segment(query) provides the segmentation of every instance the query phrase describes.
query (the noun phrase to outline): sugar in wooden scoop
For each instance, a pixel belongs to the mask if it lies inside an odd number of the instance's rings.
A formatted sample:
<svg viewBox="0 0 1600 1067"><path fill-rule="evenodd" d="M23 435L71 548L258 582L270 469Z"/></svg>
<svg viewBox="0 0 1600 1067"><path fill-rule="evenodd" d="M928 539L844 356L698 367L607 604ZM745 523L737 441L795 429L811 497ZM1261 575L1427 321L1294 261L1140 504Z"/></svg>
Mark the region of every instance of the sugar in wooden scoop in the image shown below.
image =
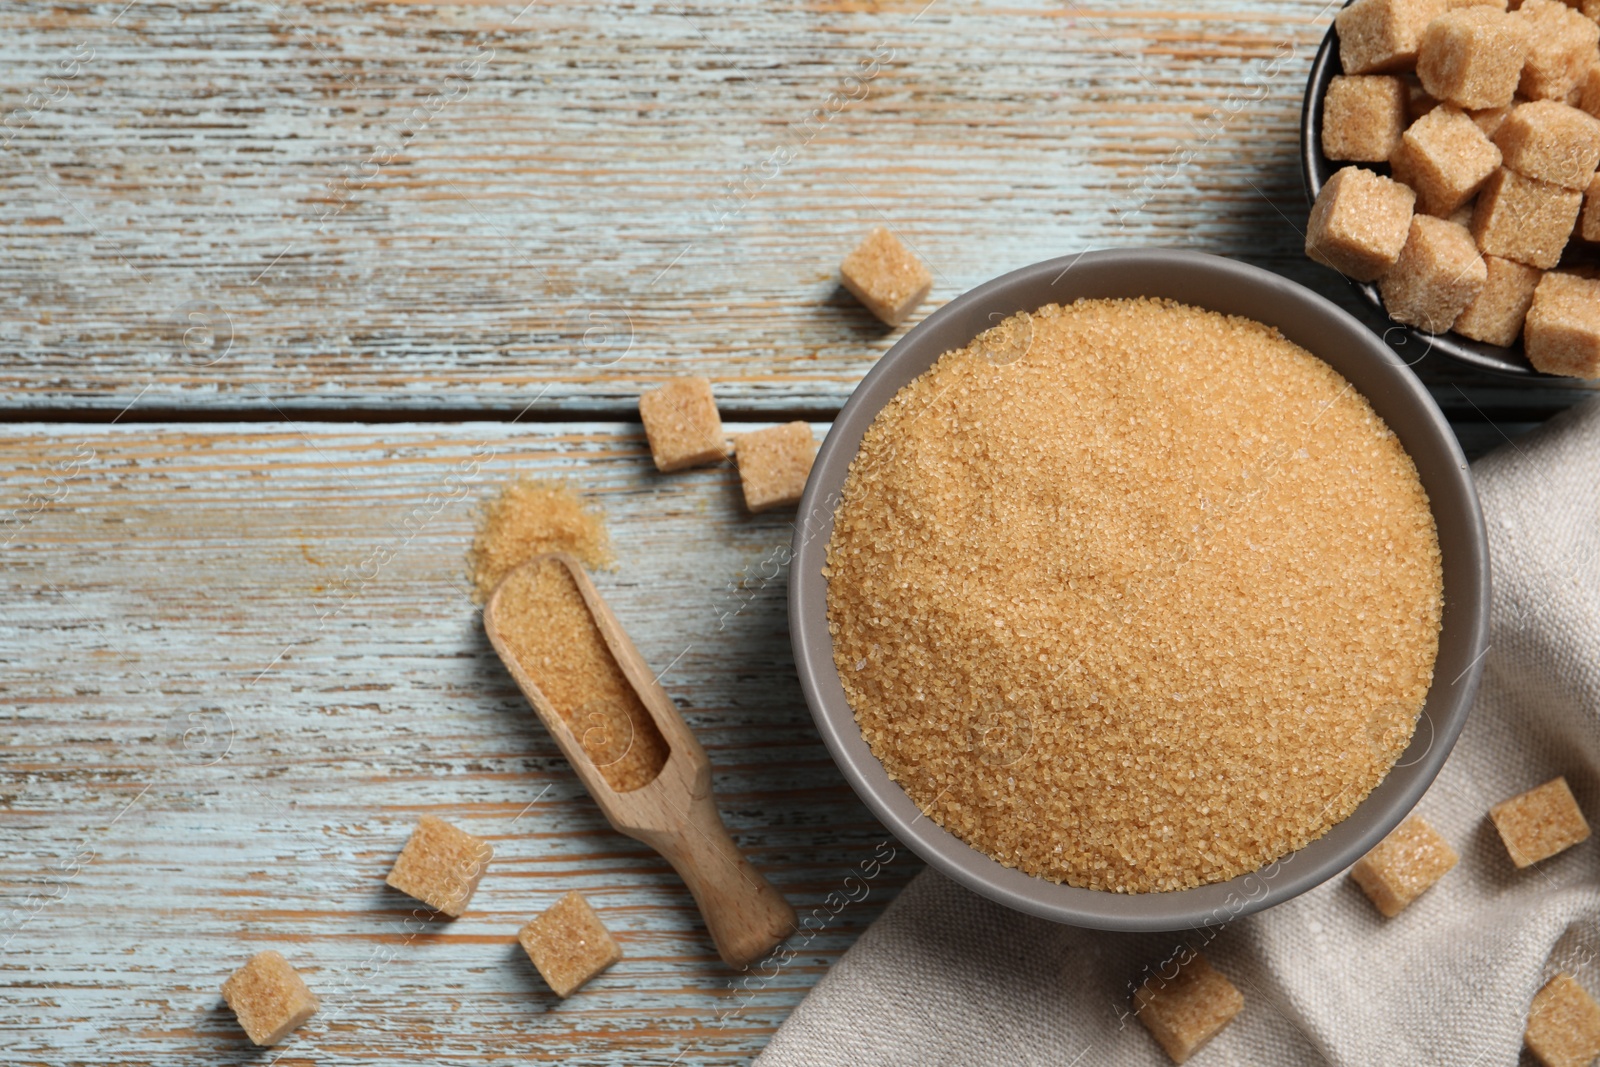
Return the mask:
<svg viewBox="0 0 1600 1067"><path fill-rule="evenodd" d="M513 572L499 589L499 634L517 661L569 727L607 782L620 793L634 790L654 780L666 762L670 748L608 648L571 573L559 561L549 559Z"/></svg>
<svg viewBox="0 0 1600 1067"><path fill-rule="evenodd" d="M1428 501L1410 457L1368 403L1332 368L1264 325L1169 302L1085 301L1013 317L905 386L867 430L847 478L827 554L829 619L838 671L867 743L927 816L1008 867L1077 886L1128 892L1174 890L1251 872L1318 837L1355 810L1408 745L1432 678L1443 602L1439 546Z"/></svg>

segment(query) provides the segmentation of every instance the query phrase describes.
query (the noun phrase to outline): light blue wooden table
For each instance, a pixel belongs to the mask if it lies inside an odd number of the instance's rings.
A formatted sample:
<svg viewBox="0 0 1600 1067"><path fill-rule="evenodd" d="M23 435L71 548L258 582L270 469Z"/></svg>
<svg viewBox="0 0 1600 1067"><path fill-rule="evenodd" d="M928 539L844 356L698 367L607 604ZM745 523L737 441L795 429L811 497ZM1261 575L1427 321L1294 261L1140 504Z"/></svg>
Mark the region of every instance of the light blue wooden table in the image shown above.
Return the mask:
<svg viewBox="0 0 1600 1067"><path fill-rule="evenodd" d="M1140 2L1097 8L956 2L752 4L75 3L22 2L0 9L0 583L0 938L0 1062L21 1064L440 1063L694 1064L745 1060L919 866L903 849L862 892L846 879L886 841L817 742L792 673L779 568L789 517L744 515L731 470L655 475L634 418L638 391L678 372L711 377L732 431L797 417L825 426L861 375L895 339L836 288L836 263L868 226L890 224L931 264L937 303L1014 266L1090 247L1171 243L1241 257L1298 279L1360 311L1343 282L1301 257L1296 127L1302 85L1331 11L1315 0ZM786 967L742 977L718 964L685 889L655 855L610 831L492 657L462 577L475 506L510 476L562 475L606 508L620 563L601 586L712 755L723 812L743 848L821 929ZM383 877L416 816L430 811L494 840L499 856L466 918L416 929ZM549 995L514 943L515 928L570 887L587 892L622 941L626 960L567 1003ZM264 946L283 950L323 997L323 1011L278 1051L252 1052L217 993L229 971ZM1474 454L1583 396L1582 386L1509 386L1424 357L1418 365ZM470 478L451 478L474 453L490 456Z"/></svg>

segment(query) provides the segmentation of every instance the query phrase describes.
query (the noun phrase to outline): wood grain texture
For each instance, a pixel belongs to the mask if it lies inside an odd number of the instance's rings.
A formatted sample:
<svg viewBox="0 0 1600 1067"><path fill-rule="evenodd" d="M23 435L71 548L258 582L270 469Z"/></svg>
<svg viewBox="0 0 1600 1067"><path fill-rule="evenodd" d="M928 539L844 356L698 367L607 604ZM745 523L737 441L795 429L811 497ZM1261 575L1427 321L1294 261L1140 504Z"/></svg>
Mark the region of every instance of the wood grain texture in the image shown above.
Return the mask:
<svg viewBox="0 0 1600 1067"><path fill-rule="evenodd" d="M618 413L661 377L690 370L711 377L728 412L830 412L894 339L835 284L837 263L869 225L890 223L935 270L933 306L1007 269L1096 246L1174 244L1237 256L1280 271L1356 308L1346 285L1303 257L1296 123L1309 62L1332 14L1324 0L994 6L965 0L790 2L732 7L690 3L397 4L256 2L179 5L23 1L0 10L1 134L0 393L10 411L181 412L514 412ZM1420 365L1452 409L1470 410L1451 384L1470 384L1478 406L1534 405L1541 414L1570 402L1571 388L1545 386L1536 397L1431 359Z"/></svg>
<svg viewBox="0 0 1600 1067"><path fill-rule="evenodd" d="M1 558L0 675L6 744L0 751L0 1046L7 1064L270 1063L249 1049L217 991L229 972L262 947L282 950L322 998L323 1010L281 1049L284 1063L471 1063L495 1059L586 1064L741 1063L918 866L854 799L818 742L793 676L778 561L792 515L745 515L731 468L656 475L637 428L617 425L321 427L313 437L288 424L272 427L33 427L0 436L0 499L7 521ZM619 566L596 580L710 755L721 811L739 846L811 922L792 960L758 967L748 981L720 964L684 885L653 851L611 830L490 650L463 571L474 504L513 473L570 477L606 508ZM497 854L464 918L422 923L383 879L418 815L432 812L492 841ZM567 1003L554 1000L514 941L517 927L573 887L588 895L621 943L626 958Z"/></svg>

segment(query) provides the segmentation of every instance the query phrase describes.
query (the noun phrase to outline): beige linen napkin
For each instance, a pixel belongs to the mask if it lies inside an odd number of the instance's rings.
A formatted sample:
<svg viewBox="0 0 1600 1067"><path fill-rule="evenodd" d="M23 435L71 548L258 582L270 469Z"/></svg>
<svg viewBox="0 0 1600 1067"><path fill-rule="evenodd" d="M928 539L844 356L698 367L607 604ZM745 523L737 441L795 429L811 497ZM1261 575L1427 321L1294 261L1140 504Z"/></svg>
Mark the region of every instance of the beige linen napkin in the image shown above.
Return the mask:
<svg viewBox="0 0 1600 1067"><path fill-rule="evenodd" d="M1528 1001L1549 975L1565 969L1600 996L1600 837L1524 871L1515 870L1486 815L1492 804L1564 773L1591 820L1600 813L1600 400L1566 413L1473 465L1489 529L1494 588L1490 648L1477 704L1454 752L1417 809L1459 850L1461 864L1396 919L1383 919L1347 876L1219 931L1176 935L1120 935L1081 930L1026 917L982 899L931 870L922 872L797 1008L756 1062L762 1067L817 1065L1046 1065L1061 1067L1169 1062L1128 1009L1133 982L1184 944L1198 948L1243 991L1247 1005L1229 1028L1190 1061L1195 1064L1516 1065Z"/></svg>

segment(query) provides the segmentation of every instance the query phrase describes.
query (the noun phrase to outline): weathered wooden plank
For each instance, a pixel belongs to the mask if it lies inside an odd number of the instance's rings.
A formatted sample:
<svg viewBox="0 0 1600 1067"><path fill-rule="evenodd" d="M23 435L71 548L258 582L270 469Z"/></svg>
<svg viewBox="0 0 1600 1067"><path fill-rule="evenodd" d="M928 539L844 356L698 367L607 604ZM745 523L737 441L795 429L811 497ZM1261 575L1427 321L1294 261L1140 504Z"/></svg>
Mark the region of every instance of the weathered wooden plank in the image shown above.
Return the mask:
<svg viewBox="0 0 1600 1067"><path fill-rule="evenodd" d="M646 384L685 370L710 375L729 411L832 410L893 339L834 285L836 262L869 224L891 222L936 269L935 304L999 273L1048 256L1119 244L1187 245L1261 262L1354 306L1339 280L1302 257L1296 123L1307 66L1330 16L1323 0L1192 0L1092 8L1032 3L998 8L967 1L716 6L675 4L212 4L62 4L28 0L0 11L0 173L1 395L10 411L195 410L520 411L621 412ZM1488 407L1527 400L1490 384L1476 394ZM1483 380L1428 366L1442 381Z"/></svg>
<svg viewBox="0 0 1600 1067"><path fill-rule="evenodd" d="M285 1049L284 1063L452 1062L705 1063L745 1059L918 865L903 850L867 882L859 868L894 847L845 786L819 744L797 689L787 643L781 558L791 530L784 514L744 515L730 469L656 476L635 426L319 426L313 437L289 423L256 427L26 426L0 436L0 663L5 746L0 751L0 1039L8 1064L258 1063L216 992L229 971L259 947L277 947L303 968L325 1007ZM462 575L474 504L513 473L569 477L607 510L620 565L597 580L711 754L721 806L737 841L822 931L798 943L795 959L744 979L720 965L683 886L655 854L608 829L490 651ZM420 922L382 879L417 815L436 812L494 840L498 853L468 915L455 922ZM576 998L555 1002L514 944L515 928L570 887L589 893L621 941L627 958Z"/></svg>

